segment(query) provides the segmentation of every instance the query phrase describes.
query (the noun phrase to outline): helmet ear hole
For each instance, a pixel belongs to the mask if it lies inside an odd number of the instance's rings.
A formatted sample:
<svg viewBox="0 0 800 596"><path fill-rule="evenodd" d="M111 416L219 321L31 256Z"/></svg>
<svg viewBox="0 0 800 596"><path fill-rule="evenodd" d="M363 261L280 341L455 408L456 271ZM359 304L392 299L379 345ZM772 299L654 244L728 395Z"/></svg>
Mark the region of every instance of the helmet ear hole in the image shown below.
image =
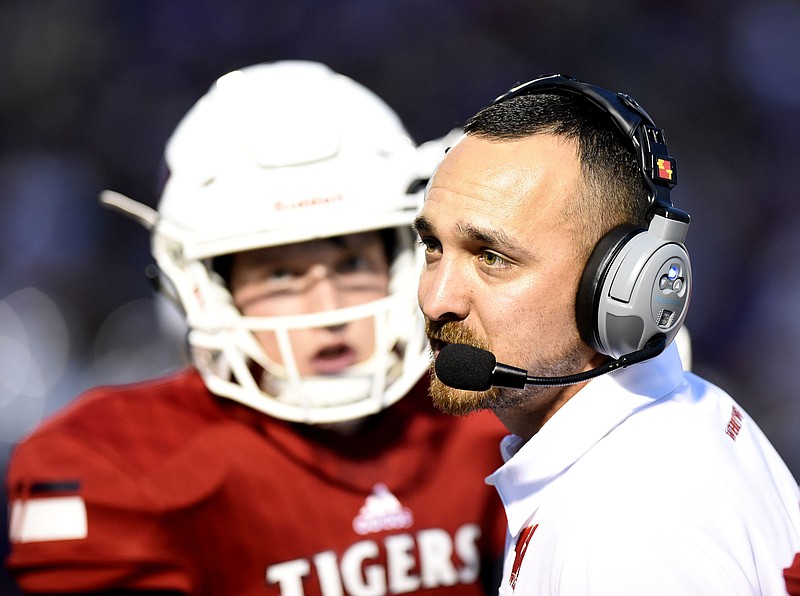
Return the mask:
<svg viewBox="0 0 800 596"><path fill-rule="evenodd" d="M599 240L586 263L578 288L576 299L576 321L578 330L583 341L597 352L607 353L607 349L602 344L600 338L598 317L602 291L607 276L613 264L625 245L637 234L644 232L643 228L630 224L626 224L614 228Z"/></svg>

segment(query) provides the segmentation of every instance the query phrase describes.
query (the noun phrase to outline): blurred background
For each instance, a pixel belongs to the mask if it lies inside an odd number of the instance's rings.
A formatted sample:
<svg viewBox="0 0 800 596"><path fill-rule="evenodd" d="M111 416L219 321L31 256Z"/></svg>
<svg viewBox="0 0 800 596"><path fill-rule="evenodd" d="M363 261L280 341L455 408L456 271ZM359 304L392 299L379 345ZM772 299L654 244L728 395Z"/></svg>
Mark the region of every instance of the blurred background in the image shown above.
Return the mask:
<svg viewBox="0 0 800 596"><path fill-rule="evenodd" d="M135 223L98 205L97 193L109 187L153 206L163 145L177 122L218 76L244 65L290 58L322 61L379 93L400 114L417 143L441 136L515 83L557 71L633 95L665 131L680 174L672 200L694 217L687 243L693 258L695 285L688 324L693 340L694 370L729 391L754 417L798 478L800 474L800 342L800 220L796 174L800 158L800 4L795 0L644 1L508 0L0 0L0 422L0 471L4 472L13 444L39 422L92 385L138 380L171 370L185 363L176 312L156 298L143 271L150 261L147 233ZM4 572L0 572L0 594L17 594ZM5 495L0 498L0 521L7 525ZM8 551L2 531L0 557Z"/></svg>

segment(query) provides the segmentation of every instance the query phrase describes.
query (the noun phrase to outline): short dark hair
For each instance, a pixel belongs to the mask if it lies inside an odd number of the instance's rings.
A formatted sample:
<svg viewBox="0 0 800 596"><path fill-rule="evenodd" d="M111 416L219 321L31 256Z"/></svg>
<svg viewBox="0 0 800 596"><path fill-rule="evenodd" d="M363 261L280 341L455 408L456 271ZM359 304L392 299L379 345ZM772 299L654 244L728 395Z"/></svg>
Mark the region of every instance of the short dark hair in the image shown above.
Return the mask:
<svg viewBox="0 0 800 596"><path fill-rule="evenodd" d="M578 242L586 257L598 240L612 228L625 223L646 227L648 222L649 198L633 146L622 134L608 114L585 98L572 94L538 93L518 96L488 106L469 119L463 129L469 135L499 141L520 139L537 134L552 134L572 140L576 143L580 167L585 185L582 200L565 206L565 216L574 219L580 235Z"/></svg>

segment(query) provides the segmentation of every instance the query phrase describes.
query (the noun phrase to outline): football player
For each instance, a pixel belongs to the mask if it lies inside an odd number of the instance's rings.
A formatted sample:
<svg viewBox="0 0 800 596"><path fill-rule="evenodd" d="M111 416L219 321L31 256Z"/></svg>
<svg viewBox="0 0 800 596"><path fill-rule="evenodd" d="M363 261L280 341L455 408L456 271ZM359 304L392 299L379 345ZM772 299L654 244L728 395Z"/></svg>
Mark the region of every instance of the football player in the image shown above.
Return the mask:
<svg viewBox="0 0 800 596"><path fill-rule="evenodd" d="M147 593L321 596L413 593L467 595L496 591L492 565L501 554L505 525L500 502L483 479L502 463L497 445L505 430L489 413L456 420L434 409L427 394L429 351L415 297L420 259L410 228L430 168L393 111L370 90L318 63L287 61L246 67L221 77L182 119L165 147L166 181L156 211L112 191L103 194L104 202L129 213L149 228L162 288L184 311L193 366L157 380L91 390L45 423L16 448L7 477L11 509L9 567L26 593Z"/></svg>

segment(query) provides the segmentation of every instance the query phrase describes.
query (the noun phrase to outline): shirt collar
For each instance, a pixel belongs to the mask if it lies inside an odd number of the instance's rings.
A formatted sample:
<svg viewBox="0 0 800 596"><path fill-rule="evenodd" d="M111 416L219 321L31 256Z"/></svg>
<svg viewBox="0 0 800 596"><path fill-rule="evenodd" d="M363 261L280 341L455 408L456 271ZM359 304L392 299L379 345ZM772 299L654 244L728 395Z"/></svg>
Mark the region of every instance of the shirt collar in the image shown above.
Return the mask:
<svg viewBox="0 0 800 596"><path fill-rule="evenodd" d="M505 507L511 536L516 535L538 507L540 491L552 480L574 463L597 442L628 417L674 391L683 380L683 371L677 348L673 342L659 357L602 376L592 380L560 408L527 443L513 435L507 436L501 444L501 452L506 463L486 479L487 484L495 486Z"/></svg>

